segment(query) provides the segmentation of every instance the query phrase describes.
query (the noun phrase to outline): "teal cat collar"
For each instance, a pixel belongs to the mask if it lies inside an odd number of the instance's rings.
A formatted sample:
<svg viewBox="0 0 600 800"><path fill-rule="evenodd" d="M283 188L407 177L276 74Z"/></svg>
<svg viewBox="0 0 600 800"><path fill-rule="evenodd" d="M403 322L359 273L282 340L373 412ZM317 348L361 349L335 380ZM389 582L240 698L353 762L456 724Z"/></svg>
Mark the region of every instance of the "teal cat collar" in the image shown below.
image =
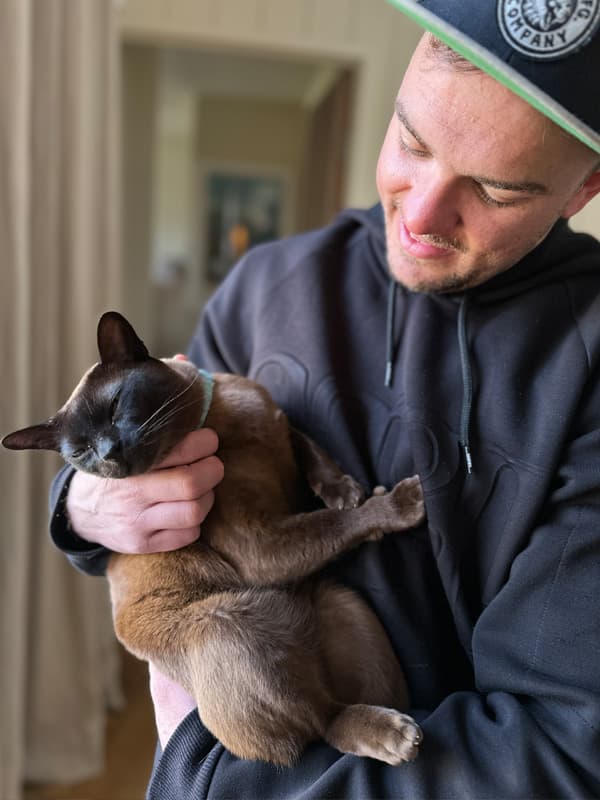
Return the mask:
<svg viewBox="0 0 600 800"><path fill-rule="evenodd" d="M197 426L197 430L201 429L204 425L209 412L212 400L215 380L213 375L203 369L199 368L198 373L203 382L203 405L200 420Z"/></svg>

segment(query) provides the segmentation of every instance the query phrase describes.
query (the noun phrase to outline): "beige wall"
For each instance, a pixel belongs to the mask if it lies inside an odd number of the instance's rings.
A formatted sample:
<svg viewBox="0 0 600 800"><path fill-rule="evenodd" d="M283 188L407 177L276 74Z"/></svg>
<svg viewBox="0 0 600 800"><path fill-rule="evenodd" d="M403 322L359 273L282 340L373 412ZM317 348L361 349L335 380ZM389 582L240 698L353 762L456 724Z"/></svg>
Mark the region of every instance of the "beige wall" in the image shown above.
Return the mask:
<svg viewBox="0 0 600 800"><path fill-rule="evenodd" d="M384 132L392 112L393 101L405 67L420 34L416 26L383 0L223 0L124 0L120 16L122 33L125 39L244 51L290 58L325 59L358 67L357 91L353 122L345 200L347 205L368 205L376 199L374 173L377 156Z"/></svg>
<svg viewBox="0 0 600 800"><path fill-rule="evenodd" d="M122 75L123 187L123 214L127 224L122 227L123 310L140 331L152 330L149 273L152 233L155 160L155 124L157 109L158 75L158 60L156 51L152 48L130 45L122 49Z"/></svg>
<svg viewBox="0 0 600 800"><path fill-rule="evenodd" d="M246 98L216 97L204 96L201 100L201 123L198 136L198 153L201 159L218 159L233 158L253 163L285 165L295 172L301 165L307 119L307 112L298 104L286 104L278 102L260 101Z"/></svg>

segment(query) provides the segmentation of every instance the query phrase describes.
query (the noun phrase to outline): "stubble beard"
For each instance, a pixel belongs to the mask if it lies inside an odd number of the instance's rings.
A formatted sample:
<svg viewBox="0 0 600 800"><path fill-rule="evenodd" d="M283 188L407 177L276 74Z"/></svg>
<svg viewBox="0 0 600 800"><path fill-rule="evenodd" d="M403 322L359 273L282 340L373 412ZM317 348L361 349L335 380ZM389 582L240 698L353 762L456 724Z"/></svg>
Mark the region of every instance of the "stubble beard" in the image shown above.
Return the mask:
<svg viewBox="0 0 600 800"><path fill-rule="evenodd" d="M522 248L504 263L495 263L489 256L476 266L471 267L465 274L454 271L446 272L447 267L440 265L440 275L432 278L407 282L403 281L401 276L403 263L417 269L426 268L422 261L408 254L392 234L392 227L389 217L385 224L388 265L392 276L402 285L410 291L417 293L444 294L456 294L469 290L510 269L543 241L557 221L558 216L532 234L523 243ZM468 254L468 250L458 244L447 243L458 253Z"/></svg>
<svg viewBox="0 0 600 800"><path fill-rule="evenodd" d="M471 273L467 275L462 275L456 272L443 272L444 267L440 267L441 274L437 277L420 280L408 283L402 280L402 262L418 269L423 266L422 261L406 253L399 243L394 240L389 227L387 227L386 234L388 263L391 274L399 283L409 290L416 293L437 293L442 294L459 293L477 284L477 275Z"/></svg>

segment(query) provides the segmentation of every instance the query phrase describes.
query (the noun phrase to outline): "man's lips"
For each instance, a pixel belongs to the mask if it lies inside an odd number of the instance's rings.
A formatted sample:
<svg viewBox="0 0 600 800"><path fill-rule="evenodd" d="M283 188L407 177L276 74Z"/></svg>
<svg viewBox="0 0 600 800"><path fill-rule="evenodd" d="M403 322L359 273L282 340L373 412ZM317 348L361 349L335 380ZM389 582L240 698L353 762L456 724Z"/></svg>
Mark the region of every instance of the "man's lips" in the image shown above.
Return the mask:
<svg viewBox="0 0 600 800"><path fill-rule="evenodd" d="M450 244L434 244L427 240L428 237L416 237L412 235L402 220L398 219L398 225L399 239L402 247L407 253L415 258L424 259L444 258L457 250Z"/></svg>

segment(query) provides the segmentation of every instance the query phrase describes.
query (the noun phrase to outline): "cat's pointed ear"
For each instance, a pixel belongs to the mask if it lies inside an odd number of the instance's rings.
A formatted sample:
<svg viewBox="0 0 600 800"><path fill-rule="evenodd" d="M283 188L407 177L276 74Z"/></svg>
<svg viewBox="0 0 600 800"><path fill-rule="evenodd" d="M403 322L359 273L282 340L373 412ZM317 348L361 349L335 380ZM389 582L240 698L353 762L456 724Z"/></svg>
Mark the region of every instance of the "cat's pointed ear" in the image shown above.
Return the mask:
<svg viewBox="0 0 600 800"><path fill-rule="evenodd" d="M120 314L114 311L110 311L103 314L98 325L97 338L100 357L103 364L143 361L149 358L149 354L144 344L138 337L130 323Z"/></svg>
<svg viewBox="0 0 600 800"><path fill-rule="evenodd" d="M5 448L15 450L35 449L54 450L59 450L60 441L59 432L57 427L51 419L49 421L18 430L5 436L2 440L2 444Z"/></svg>

